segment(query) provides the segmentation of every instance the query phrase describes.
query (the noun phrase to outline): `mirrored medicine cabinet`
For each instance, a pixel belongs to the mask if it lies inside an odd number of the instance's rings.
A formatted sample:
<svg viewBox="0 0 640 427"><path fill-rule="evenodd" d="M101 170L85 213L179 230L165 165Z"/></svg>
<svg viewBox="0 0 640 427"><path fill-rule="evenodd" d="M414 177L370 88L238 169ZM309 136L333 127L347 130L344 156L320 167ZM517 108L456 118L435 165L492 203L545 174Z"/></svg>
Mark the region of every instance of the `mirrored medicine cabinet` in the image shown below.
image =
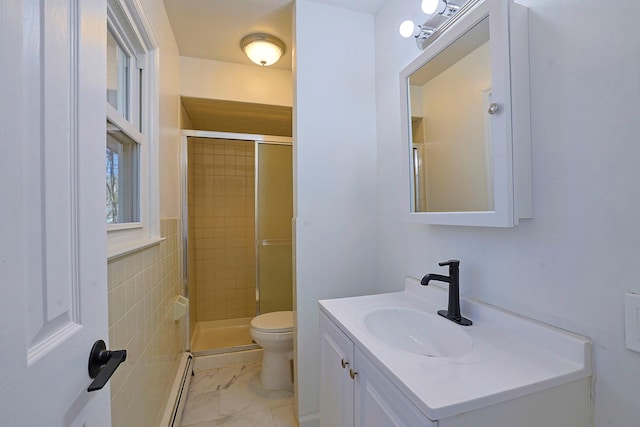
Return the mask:
<svg viewBox="0 0 640 427"><path fill-rule="evenodd" d="M531 164L527 8L510 0L469 0L471 5L452 17L445 30L434 33L424 42L424 51L401 72L403 138L408 155L405 159L410 192L409 222L433 224L499 227L514 227L520 219L532 217L531 184Z"/></svg>

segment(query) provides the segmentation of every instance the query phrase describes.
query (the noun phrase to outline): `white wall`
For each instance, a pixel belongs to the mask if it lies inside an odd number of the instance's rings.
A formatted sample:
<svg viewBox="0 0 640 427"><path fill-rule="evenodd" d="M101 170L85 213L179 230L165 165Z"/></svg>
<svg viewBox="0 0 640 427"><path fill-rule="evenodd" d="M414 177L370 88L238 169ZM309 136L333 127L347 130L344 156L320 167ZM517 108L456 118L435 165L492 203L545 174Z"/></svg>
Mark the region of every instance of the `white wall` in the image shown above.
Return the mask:
<svg viewBox="0 0 640 427"><path fill-rule="evenodd" d="M142 5L153 30L154 35L159 46L159 95L160 101L158 122L159 126L159 153L160 175L159 179L160 193L160 217L180 217L180 178L179 165L180 129L179 122L180 107L179 98L179 78L180 68L178 48L162 1L154 0L141 0Z"/></svg>
<svg viewBox="0 0 640 427"><path fill-rule="evenodd" d="M180 94L184 96L201 98L216 99L274 105L292 106L292 71L271 68L186 57L181 57L180 62Z"/></svg>
<svg viewBox="0 0 640 427"><path fill-rule="evenodd" d="M297 0L294 15L295 22L294 119L294 171L297 200L294 213L296 226L295 264L297 281L297 367L299 414L303 426L317 422L319 387L319 338L317 301L321 299L371 293L375 290L376 202L375 89L374 71L373 16L307 0Z"/></svg>
<svg viewBox="0 0 640 427"><path fill-rule="evenodd" d="M615 5L619 13L606 13L598 0L523 0L530 8L530 36L533 154L534 218L512 229L411 225L405 224L404 209L408 204L407 178L401 173L401 158L406 155L401 140L398 72L420 53L413 42L399 37L397 27L419 0L387 0L376 15L376 74L378 170L378 287L379 291L400 290L405 274L420 278L425 273L441 271L436 262L457 257L461 262L461 293L565 329L591 337L594 343L595 379L595 426L636 426L640 417L640 353L629 351L624 346L623 293L629 290L640 292L640 226L637 219L640 208L640 147L638 143L640 100L640 33L637 29L640 4L634 0L623 0Z"/></svg>

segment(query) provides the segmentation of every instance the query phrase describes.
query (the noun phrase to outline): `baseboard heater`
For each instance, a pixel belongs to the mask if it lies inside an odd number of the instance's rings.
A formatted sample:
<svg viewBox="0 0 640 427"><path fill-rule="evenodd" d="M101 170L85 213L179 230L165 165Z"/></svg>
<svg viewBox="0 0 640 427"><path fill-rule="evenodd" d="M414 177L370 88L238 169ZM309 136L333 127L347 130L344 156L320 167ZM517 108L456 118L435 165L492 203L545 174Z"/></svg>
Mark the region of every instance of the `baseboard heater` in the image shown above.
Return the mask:
<svg viewBox="0 0 640 427"><path fill-rule="evenodd" d="M193 357L191 353L183 353L177 372L168 400L165 412L161 425L163 427L179 427L180 425L182 414L187 397L189 386L191 380L193 369Z"/></svg>

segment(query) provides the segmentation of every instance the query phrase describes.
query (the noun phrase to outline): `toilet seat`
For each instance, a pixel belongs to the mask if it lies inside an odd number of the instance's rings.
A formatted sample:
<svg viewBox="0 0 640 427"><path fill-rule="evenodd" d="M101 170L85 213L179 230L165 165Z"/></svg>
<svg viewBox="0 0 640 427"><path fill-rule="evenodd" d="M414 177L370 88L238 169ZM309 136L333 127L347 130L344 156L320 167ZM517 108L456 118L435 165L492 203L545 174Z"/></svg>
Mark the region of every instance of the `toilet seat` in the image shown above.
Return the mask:
<svg viewBox="0 0 640 427"><path fill-rule="evenodd" d="M275 333L292 332L294 327L293 320L293 311L281 311L277 312L267 313L257 316L251 320L251 328L257 331L269 333Z"/></svg>

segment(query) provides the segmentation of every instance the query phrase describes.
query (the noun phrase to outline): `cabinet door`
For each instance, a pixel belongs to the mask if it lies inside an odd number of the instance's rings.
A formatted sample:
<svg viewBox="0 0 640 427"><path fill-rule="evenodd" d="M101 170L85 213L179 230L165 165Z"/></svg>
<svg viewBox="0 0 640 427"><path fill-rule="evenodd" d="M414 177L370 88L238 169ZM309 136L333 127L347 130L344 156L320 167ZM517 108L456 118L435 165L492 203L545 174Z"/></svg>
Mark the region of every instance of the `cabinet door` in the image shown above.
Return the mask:
<svg viewBox="0 0 640 427"><path fill-rule="evenodd" d="M349 370L353 367L354 353L354 345L346 335L340 331L330 319L321 313L320 331L321 335L321 377L320 400L320 426L325 427L345 427L354 425L354 382L349 375Z"/></svg>
<svg viewBox="0 0 640 427"><path fill-rule="evenodd" d="M366 356L356 349L355 356L356 371L355 390L355 426L360 427L437 427L437 423L430 420L417 409L390 381L383 373L378 370Z"/></svg>
<svg viewBox="0 0 640 427"><path fill-rule="evenodd" d="M418 41L425 50L401 72L402 92L403 139L407 144L412 161L406 162L411 192L410 222L451 225L500 227L513 227L522 218L532 218L531 153L527 8L511 0L484 0L451 18L445 31L438 31L432 36ZM448 173L463 166L464 174ZM465 126L457 126L462 116ZM422 118L422 126L413 127Z"/></svg>

